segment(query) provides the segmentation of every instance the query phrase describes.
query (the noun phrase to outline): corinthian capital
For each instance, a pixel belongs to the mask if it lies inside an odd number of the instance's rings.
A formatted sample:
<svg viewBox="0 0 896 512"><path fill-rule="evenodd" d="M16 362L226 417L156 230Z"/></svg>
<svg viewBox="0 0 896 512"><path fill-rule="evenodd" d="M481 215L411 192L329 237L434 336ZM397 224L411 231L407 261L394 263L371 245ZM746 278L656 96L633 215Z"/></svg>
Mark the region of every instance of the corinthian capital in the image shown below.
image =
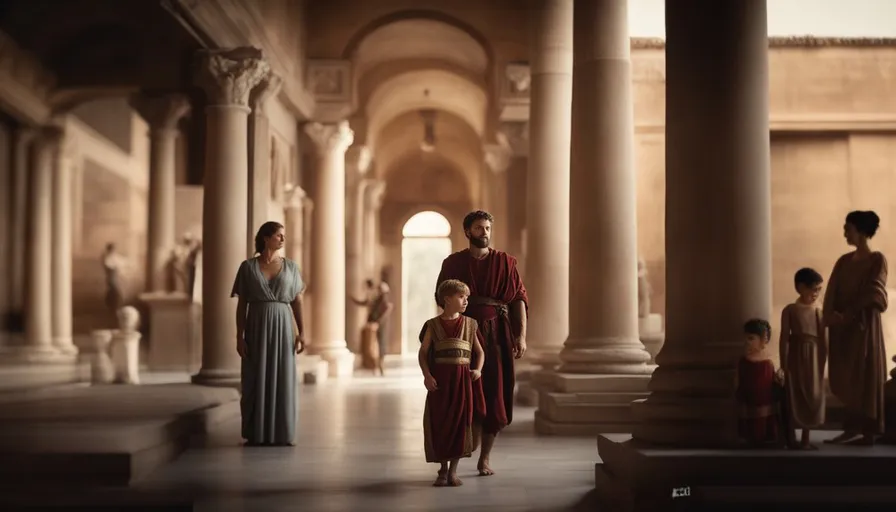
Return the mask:
<svg viewBox="0 0 896 512"><path fill-rule="evenodd" d="M248 106L250 93L257 85L267 78L271 71L269 65L263 58L261 50L250 47L243 47L227 50L203 50L198 53L199 61L198 79L199 85L204 88L210 99L210 104Z"/></svg>
<svg viewBox="0 0 896 512"><path fill-rule="evenodd" d="M137 94L131 97L130 104L150 126L154 130L171 130L176 128L177 124L190 110L190 103L186 96L179 94L169 94L162 96L149 97L141 94Z"/></svg>
<svg viewBox="0 0 896 512"><path fill-rule="evenodd" d="M261 109L267 101L279 94L283 84L282 80L277 74L270 72L265 79L261 81L257 87L252 91L250 99L253 109Z"/></svg>
<svg viewBox="0 0 896 512"><path fill-rule="evenodd" d="M484 157L486 165L496 174L500 174L506 171L510 164L511 163L512 155L510 148L501 144L489 144L484 146Z"/></svg>
<svg viewBox="0 0 896 512"><path fill-rule="evenodd" d="M350 147L354 139L354 135L347 121L343 121L333 124L326 124L314 122L305 125L305 132L314 144L319 155L335 152L344 154L346 150Z"/></svg>
<svg viewBox="0 0 896 512"><path fill-rule="evenodd" d="M385 196L386 186L386 182L381 179L371 178L367 180L367 185L364 191L365 195L364 201L365 203L365 209L369 212L378 212L382 205Z"/></svg>
<svg viewBox="0 0 896 512"><path fill-rule="evenodd" d="M372 162L372 154L369 147L365 145L353 145L348 150L346 156L346 167L353 175L362 176L367 173Z"/></svg>

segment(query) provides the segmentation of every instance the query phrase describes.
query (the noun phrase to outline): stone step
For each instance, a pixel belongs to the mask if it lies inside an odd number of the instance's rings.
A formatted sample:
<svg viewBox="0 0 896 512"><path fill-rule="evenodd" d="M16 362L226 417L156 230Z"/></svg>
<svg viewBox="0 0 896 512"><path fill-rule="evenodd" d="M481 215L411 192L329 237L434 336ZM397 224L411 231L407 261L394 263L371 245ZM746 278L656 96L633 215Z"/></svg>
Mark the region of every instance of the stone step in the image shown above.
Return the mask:
<svg viewBox="0 0 896 512"><path fill-rule="evenodd" d="M650 378L650 374L640 375L609 375L575 374L555 373L553 377L553 391L563 393L615 392L646 392Z"/></svg>
<svg viewBox="0 0 896 512"><path fill-rule="evenodd" d="M75 384L90 381L90 367L88 363L59 364L20 363L22 364L0 364L0 393L13 392L20 392L48 387Z"/></svg>
<svg viewBox="0 0 896 512"><path fill-rule="evenodd" d="M569 437L583 437L592 439L599 434L608 433L623 433L630 432L632 428L631 423L596 422L590 423L582 423L572 422L568 423L553 421L540 411L536 411L534 424L536 433L540 435L549 435Z"/></svg>
<svg viewBox="0 0 896 512"><path fill-rule="evenodd" d="M187 384L141 386L98 386L60 391L52 395L0 407L0 488L27 489L32 484L70 486L127 486L159 466L172 460L216 425L239 416L239 396L235 389L206 387Z"/></svg>
<svg viewBox="0 0 896 512"><path fill-rule="evenodd" d="M557 423L600 423L631 424L634 420L630 404L632 396L615 396L611 393L570 394L551 393L540 393L538 409L545 418ZM634 394L639 398L645 395Z"/></svg>

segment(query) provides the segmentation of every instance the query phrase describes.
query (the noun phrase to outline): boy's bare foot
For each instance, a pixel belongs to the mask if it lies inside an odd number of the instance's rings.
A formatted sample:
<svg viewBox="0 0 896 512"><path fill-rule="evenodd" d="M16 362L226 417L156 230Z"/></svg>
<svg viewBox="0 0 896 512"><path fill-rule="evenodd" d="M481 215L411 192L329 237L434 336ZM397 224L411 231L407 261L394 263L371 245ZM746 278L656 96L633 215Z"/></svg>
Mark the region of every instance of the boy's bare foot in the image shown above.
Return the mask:
<svg viewBox="0 0 896 512"><path fill-rule="evenodd" d="M478 473L479 471L479 476L490 476L496 473L489 467L488 460L480 459L477 465Z"/></svg>
<svg viewBox="0 0 896 512"><path fill-rule="evenodd" d="M463 482L455 475L457 474L451 474L447 476L448 485L453 487L457 487L463 485Z"/></svg>
<svg viewBox="0 0 896 512"><path fill-rule="evenodd" d="M433 486L438 487L442 487L448 485L447 469L440 469L437 474L437 478L433 484Z"/></svg>

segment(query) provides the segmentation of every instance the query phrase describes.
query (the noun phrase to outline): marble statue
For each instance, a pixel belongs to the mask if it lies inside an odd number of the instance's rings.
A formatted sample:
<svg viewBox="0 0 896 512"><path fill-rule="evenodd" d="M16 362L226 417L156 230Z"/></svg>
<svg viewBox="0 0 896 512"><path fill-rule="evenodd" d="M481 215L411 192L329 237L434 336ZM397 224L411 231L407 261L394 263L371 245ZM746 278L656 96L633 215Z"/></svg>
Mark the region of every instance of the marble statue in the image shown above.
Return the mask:
<svg viewBox="0 0 896 512"><path fill-rule="evenodd" d="M106 304L110 311L115 312L123 305L124 297L122 278L122 273L127 265L127 261L122 255L117 252L114 243L108 243L105 250L102 255L101 260L104 271L106 282L106 293L105 298Z"/></svg>
<svg viewBox="0 0 896 512"><path fill-rule="evenodd" d="M637 266L638 278L638 318L646 318L650 315L651 305L651 296L652 290L648 278L646 263L644 259L639 257Z"/></svg>
<svg viewBox="0 0 896 512"><path fill-rule="evenodd" d="M661 315L651 312L651 296L653 291L648 278L646 263L643 257L639 257L637 265L638 273L638 314L639 338L651 356L650 364L655 364L655 358L664 343L664 335Z"/></svg>
<svg viewBox="0 0 896 512"><path fill-rule="evenodd" d="M185 233L180 241L173 250L170 262L170 271L173 284L173 291L182 293L192 296L195 283L197 260L201 245L201 242L190 233Z"/></svg>

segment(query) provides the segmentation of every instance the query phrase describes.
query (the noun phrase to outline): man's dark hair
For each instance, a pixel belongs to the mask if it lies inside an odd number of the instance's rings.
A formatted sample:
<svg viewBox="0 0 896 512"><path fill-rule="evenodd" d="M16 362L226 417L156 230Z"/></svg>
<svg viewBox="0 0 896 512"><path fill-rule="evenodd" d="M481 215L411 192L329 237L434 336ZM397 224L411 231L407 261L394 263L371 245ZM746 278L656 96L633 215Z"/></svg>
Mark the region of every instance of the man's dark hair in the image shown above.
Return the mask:
<svg viewBox="0 0 896 512"><path fill-rule="evenodd" d="M749 320L745 323L743 328L744 334L750 334L759 336L762 339L770 340L772 332L769 322L763 319L755 318Z"/></svg>
<svg viewBox="0 0 896 512"><path fill-rule="evenodd" d="M795 288L801 284L810 288L818 285L823 282L823 277L818 272L811 268L801 268L795 273L794 282Z"/></svg>
<svg viewBox="0 0 896 512"><path fill-rule="evenodd" d="M479 220L486 220L491 223L495 222L493 216L489 213L485 211L481 210L477 210L467 214L463 221L463 227L464 231L468 230L472 227L473 223Z"/></svg>

